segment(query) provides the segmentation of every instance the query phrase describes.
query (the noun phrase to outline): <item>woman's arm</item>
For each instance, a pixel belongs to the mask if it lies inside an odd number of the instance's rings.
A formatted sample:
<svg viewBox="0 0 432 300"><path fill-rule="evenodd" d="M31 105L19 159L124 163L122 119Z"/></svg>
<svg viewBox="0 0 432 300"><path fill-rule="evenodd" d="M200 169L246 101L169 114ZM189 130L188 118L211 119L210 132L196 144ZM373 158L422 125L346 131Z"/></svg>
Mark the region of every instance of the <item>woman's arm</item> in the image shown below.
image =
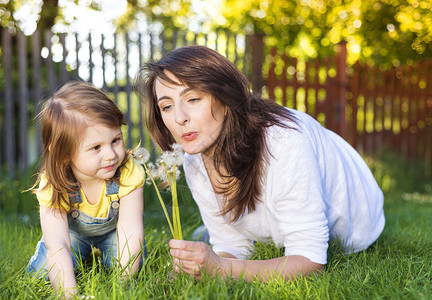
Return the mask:
<svg viewBox="0 0 432 300"><path fill-rule="evenodd" d="M144 238L143 221L143 188L141 187L134 190L127 195L121 198L120 202L119 217L117 226L118 236L118 256L121 268L125 268L123 274L124 278L135 273L138 269L141 258L141 249Z"/></svg>
<svg viewBox="0 0 432 300"><path fill-rule="evenodd" d="M78 290L75 278L73 264L71 254L71 245L66 212L63 210L40 206L40 212L41 226L45 243L47 250L47 265L49 272L49 277L52 285L55 290L63 289L66 298L72 297L78 293Z"/></svg>
<svg viewBox="0 0 432 300"><path fill-rule="evenodd" d="M169 244L171 248L170 252L173 257L174 269L177 272L182 271L194 276L198 281L205 272L211 276L220 275L233 278L238 278L242 277L246 280L251 281L256 278L261 281L268 281L273 278L282 278L289 281L297 276L306 276L312 272L323 271L324 265L312 262L308 258L298 255L286 256L268 260L257 261L237 259L228 253L223 257L216 254L207 244L200 242L196 242L176 240L171 240Z"/></svg>

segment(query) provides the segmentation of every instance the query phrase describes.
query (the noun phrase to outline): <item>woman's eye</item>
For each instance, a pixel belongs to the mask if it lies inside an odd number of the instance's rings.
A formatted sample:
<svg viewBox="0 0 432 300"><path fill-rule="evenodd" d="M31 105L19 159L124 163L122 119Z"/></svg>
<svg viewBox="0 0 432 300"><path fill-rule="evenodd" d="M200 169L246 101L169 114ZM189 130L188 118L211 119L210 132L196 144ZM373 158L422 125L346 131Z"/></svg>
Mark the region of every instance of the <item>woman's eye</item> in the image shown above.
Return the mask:
<svg viewBox="0 0 432 300"><path fill-rule="evenodd" d="M193 98L188 100L190 101L188 102L192 102L192 103L196 102L200 100L199 98Z"/></svg>
<svg viewBox="0 0 432 300"><path fill-rule="evenodd" d="M172 105L167 105L162 107L162 111L167 112L165 111L169 111L172 107Z"/></svg>

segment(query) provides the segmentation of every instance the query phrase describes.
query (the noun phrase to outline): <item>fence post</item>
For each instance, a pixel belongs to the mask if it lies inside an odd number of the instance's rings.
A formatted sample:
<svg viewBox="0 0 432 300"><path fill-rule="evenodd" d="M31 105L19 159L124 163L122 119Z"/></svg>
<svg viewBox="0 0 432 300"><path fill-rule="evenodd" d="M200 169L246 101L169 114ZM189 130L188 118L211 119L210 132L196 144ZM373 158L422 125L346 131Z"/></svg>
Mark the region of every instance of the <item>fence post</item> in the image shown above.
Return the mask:
<svg viewBox="0 0 432 300"><path fill-rule="evenodd" d="M260 33L256 33L251 36L252 42L251 46L252 50L252 69L251 80L253 91L254 93L261 94L262 88L264 86L264 82L262 74L262 69L264 58L264 41L263 43L264 34Z"/></svg>
<svg viewBox="0 0 432 300"><path fill-rule="evenodd" d="M342 42L337 45L336 60L336 69L337 73L336 78L337 91L336 95L337 99L336 110L336 122L337 130L339 134L342 138L347 139L346 113L346 98L348 86L347 85L347 55L346 42Z"/></svg>
<svg viewBox="0 0 432 300"><path fill-rule="evenodd" d="M19 152L19 166L21 170L25 170L28 166L28 138L27 134L28 128L28 101L29 93L28 89L27 68L27 39L23 32L19 31L17 34L18 47L19 67L19 131L19 140L18 138L19 146L18 148Z"/></svg>
<svg viewBox="0 0 432 300"><path fill-rule="evenodd" d="M15 164L16 160L15 151L15 141L13 119L14 114L13 112L14 106L13 93L12 70L12 36L7 30L3 30L2 35L3 64L4 80L4 101L5 99L4 117L5 127L4 125L5 133L5 150L6 154L5 156L8 168L8 172L11 179L15 177Z"/></svg>

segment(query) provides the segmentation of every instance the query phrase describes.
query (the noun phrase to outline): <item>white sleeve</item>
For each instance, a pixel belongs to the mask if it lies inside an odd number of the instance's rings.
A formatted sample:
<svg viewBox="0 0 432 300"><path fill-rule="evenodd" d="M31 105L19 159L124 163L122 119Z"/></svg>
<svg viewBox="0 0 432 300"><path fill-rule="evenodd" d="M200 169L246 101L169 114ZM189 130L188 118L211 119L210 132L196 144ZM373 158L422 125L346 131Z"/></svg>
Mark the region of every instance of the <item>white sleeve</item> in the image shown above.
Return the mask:
<svg viewBox="0 0 432 300"><path fill-rule="evenodd" d="M324 198L324 184L320 172L315 146L307 133L290 129L282 133L281 138L269 138L269 148L272 154L270 158L266 185L268 200L273 207L279 233L282 237L286 255L300 255L306 257L315 263L326 264L329 235Z"/></svg>
<svg viewBox="0 0 432 300"><path fill-rule="evenodd" d="M196 159L193 160L188 157L183 165L187 183L193 197L199 208L202 220L208 231L210 238L210 243L216 253L221 252L227 252L239 258L245 258L250 254L250 250L253 245L253 241L249 239L230 224L226 218L220 215L220 208L214 192L209 183L207 175L204 171L197 163Z"/></svg>

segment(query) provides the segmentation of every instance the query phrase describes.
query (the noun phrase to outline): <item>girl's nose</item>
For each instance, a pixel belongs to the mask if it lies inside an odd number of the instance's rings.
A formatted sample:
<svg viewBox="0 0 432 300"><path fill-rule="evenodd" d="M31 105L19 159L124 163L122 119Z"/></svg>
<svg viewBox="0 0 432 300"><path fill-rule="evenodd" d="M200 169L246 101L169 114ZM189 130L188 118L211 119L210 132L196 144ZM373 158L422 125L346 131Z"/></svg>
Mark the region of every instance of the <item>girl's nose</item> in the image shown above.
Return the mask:
<svg viewBox="0 0 432 300"><path fill-rule="evenodd" d="M112 147L107 147L105 151L104 159L107 160L113 160L115 159L117 155L115 151Z"/></svg>
<svg viewBox="0 0 432 300"><path fill-rule="evenodd" d="M177 105L175 108L175 120L179 125L183 125L187 123L190 119L188 112L186 111L182 105Z"/></svg>

